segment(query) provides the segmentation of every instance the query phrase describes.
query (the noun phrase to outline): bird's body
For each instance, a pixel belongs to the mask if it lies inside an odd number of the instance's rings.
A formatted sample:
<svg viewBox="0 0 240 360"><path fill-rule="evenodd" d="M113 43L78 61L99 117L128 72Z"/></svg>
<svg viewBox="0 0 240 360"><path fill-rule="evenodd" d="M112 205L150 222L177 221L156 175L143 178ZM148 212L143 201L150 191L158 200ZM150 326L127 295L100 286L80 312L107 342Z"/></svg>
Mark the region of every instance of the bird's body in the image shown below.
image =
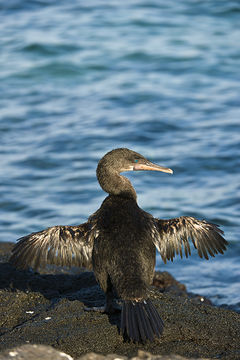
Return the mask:
<svg viewBox="0 0 240 360"><path fill-rule="evenodd" d="M173 173L170 169L151 163L141 155L133 151L121 148L113 150L105 155L99 162L97 170L98 180L101 186L109 195L103 202L99 210L89 217L88 222L77 226L56 226L21 238L14 248L10 261L20 268L44 266L48 263L70 266L75 265L93 268L96 278L106 295L106 312L114 312L113 299L115 293L122 300L121 333L134 341L153 341L155 337L160 337L163 330L163 323L156 309L149 299L149 288L152 282L155 264L156 248L158 249L164 261L173 260L175 254L180 254L184 251L186 257L191 254L189 239L191 239L200 257L208 258L208 253L212 256L225 250L227 243L217 225L209 223L204 220L200 221L191 217L183 217L167 220L161 220L142 210L137 203L135 190L129 180L119 173L134 170L152 170Z"/></svg>
<svg viewBox="0 0 240 360"><path fill-rule="evenodd" d="M126 300L131 299L140 299L145 297L153 278L155 264L156 250L151 238L151 230L149 226L149 215L139 208L135 199L122 198L119 196L110 195L104 201L98 212L97 228L100 229L97 234L94 244L92 257L94 272L104 292L107 293L107 281L109 276L110 282L116 290L119 297Z"/></svg>

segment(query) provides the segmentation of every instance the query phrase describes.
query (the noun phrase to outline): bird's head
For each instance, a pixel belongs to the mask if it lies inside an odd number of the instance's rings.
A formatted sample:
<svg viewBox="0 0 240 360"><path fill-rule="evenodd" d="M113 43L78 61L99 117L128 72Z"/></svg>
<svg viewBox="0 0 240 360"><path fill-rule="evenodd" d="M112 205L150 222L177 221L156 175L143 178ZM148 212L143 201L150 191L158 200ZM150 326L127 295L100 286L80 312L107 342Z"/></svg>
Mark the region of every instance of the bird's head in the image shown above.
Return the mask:
<svg viewBox="0 0 240 360"><path fill-rule="evenodd" d="M126 148L119 148L111 151L106 154L100 161L98 167L102 166L107 167L113 171L117 171L119 173L129 171L138 171L142 170L149 171L159 171L172 174L173 172L171 169L155 164L146 159L145 157L138 153L134 151L130 150Z"/></svg>

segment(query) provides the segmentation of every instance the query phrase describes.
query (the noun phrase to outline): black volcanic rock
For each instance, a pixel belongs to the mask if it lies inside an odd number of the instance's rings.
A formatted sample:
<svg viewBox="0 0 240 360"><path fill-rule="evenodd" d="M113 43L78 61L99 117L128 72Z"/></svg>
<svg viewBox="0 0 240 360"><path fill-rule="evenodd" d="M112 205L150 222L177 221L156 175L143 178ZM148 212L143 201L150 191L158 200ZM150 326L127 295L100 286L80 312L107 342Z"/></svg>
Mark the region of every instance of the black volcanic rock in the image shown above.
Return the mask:
<svg viewBox="0 0 240 360"><path fill-rule="evenodd" d="M170 275L157 273L155 286L152 291L152 300L164 321L165 325L164 333L160 340L143 345L124 342L118 328L119 322L119 314L110 315L85 311L84 306L102 305L104 301L104 295L96 282L93 273L74 269L68 271L60 268L61 274L54 274L55 268L47 269L51 274L45 273L41 274L28 271L20 271L13 268L7 261L12 244L0 243L0 301L1 305L0 322L1 326L0 341L0 351L4 351L26 344L39 344L52 346L56 349L70 355L76 359L89 352L93 352L105 355L114 354L130 357L136 356L139 350L162 355L177 354L183 356L195 358L217 358L229 360L240 358L240 315L231 311L205 304L202 300L198 301L193 296L189 297L183 285L178 283Z"/></svg>

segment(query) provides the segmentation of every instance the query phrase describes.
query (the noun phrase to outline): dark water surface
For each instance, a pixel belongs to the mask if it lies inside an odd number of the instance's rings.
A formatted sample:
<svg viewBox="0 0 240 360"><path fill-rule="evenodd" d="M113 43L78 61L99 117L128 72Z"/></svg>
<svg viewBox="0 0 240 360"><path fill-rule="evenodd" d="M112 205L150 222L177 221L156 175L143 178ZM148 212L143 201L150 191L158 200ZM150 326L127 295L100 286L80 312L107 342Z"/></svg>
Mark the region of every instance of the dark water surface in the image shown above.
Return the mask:
<svg viewBox="0 0 240 360"><path fill-rule="evenodd" d="M209 296L217 304L230 304L235 309L240 309L240 249L239 226L240 204L240 11L240 1L155 0L103 1L32 1L11 0L0 2L0 223L1 232L0 241L14 241L25 234L58 224L79 224L99 207L105 195L96 181L95 170L97 162L104 153L115 147L128 147L142 153L153 161L174 169L174 175L138 172L128 175L137 190L139 205L157 217L167 218L188 215L220 224L230 245L226 254L207 261L199 259L196 253L189 259L164 265L158 256L157 268L169 271L181 281L185 282L189 290Z"/></svg>

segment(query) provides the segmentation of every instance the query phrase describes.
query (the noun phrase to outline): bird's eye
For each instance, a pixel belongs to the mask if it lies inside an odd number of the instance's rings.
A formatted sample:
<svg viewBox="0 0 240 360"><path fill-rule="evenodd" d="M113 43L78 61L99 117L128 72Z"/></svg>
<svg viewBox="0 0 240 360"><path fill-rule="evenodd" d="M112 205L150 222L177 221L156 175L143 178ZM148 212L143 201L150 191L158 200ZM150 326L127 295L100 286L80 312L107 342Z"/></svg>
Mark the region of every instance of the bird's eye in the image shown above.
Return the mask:
<svg viewBox="0 0 240 360"><path fill-rule="evenodd" d="M135 163L139 163L137 162L140 160L136 159L134 161Z"/></svg>

